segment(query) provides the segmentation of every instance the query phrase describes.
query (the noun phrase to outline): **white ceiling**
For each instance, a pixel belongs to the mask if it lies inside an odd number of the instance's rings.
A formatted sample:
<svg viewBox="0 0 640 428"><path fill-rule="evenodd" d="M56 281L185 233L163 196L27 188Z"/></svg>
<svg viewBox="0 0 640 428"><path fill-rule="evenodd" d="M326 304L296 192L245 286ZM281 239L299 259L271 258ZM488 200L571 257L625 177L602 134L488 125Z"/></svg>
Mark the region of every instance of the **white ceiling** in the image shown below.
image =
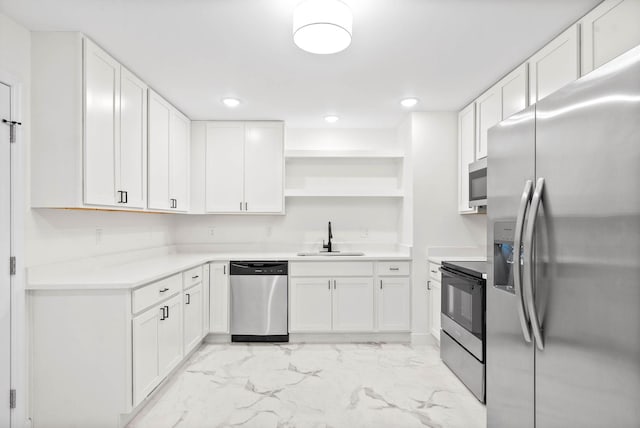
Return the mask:
<svg viewBox="0 0 640 428"><path fill-rule="evenodd" d="M285 119L289 127L395 127L406 112L398 103L401 98L414 95L422 101L413 110L457 110L594 6L600 0L345 0L352 8L354 15L353 43L348 49L335 55L319 56L303 52L292 43L292 10L299 0L0 0L0 11L32 30L78 30L87 34L174 104L192 119ZM239 97L244 103L232 111L219 101L226 96ZM325 114L338 114L341 119L336 125L327 125L322 119Z"/></svg>

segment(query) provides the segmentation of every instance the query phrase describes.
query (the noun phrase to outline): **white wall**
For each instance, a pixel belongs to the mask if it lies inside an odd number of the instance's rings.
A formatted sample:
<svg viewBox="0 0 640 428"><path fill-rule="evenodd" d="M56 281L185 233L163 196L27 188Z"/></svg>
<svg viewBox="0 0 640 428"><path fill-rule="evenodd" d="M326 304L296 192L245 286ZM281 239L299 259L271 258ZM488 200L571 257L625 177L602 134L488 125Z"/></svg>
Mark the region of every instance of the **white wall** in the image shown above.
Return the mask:
<svg viewBox="0 0 640 428"><path fill-rule="evenodd" d="M457 209L457 112L427 112L425 113L413 113L410 120L412 147L413 181L413 303L412 311L413 319L412 327L414 335L428 334L429 329L428 294L426 284L428 276L427 261L427 249L434 247L463 247L486 248L486 216L482 214L470 215L459 215Z"/></svg>
<svg viewBox="0 0 640 428"><path fill-rule="evenodd" d="M357 250L359 245L396 244L400 241L402 230L402 199L386 198L286 198L286 216L234 215L221 215L175 216L175 244L203 243L210 244L242 244L245 248L260 249L276 249L280 248L305 250L318 249L323 239L327 239L327 222L332 221L334 238L337 248L348 246ZM294 188L309 186L326 185L333 189L343 182L355 185L365 176L369 187L374 179L381 185L403 186L402 161L358 160L314 160L288 161L286 167L288 185ZM397 149L396 129L286 129L285 150L390 150ZM203 153L201 147L194 147L192 153ZM191 135L199 135L197 124ZM198 168L192 161L192 168Z"/></svg>

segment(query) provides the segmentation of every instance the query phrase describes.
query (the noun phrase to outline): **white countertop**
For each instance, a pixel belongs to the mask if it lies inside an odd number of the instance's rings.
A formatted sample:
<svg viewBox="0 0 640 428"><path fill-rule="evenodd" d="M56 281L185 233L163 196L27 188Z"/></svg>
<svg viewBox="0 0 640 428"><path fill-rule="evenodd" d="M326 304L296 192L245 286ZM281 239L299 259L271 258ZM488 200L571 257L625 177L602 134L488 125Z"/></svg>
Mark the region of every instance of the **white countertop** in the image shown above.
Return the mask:
<svg viewBox="0 0 640 428"><path fill-rule="evenodd" d="M488 258L480 256L432 256L428 257L428 261L433 263L440 264L444 261L482 261L486 262Z"/></svg>
<svg viewBox="0 0 640 428"><path fill-rule="evenodd" d="M295 253L248 253L244 252L224 253L197 253L188 253L158 254L143 258L123 259L92 258L71 262L67 262L29 268L27 274L27 290L103 290L132 289L205 263L215 261L245 260L286 261L362 261L385 260L411 260L411 256L405 253L395 252L368 252L361 256L299 256Z"/></svg>

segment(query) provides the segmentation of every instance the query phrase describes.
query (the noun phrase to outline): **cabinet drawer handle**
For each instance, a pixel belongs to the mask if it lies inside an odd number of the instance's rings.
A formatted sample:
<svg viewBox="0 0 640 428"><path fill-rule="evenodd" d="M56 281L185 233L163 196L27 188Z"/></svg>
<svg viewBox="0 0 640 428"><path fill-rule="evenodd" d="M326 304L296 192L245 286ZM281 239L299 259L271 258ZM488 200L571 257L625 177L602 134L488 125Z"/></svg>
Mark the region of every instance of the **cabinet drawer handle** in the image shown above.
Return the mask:
<svg viewBox="0 0 640 428"><path fill-rule="evenodd" d="M390 267L390 269L389 267L390 271L399 271L399 268L397 267Z"/></svg>
<svg viewBox="0 0 640 428"><path fill-rule="evenodd" d="M162 307L160 308L161 312L161 316L160 321L162 321L166 319L165 312L165 307Z"/></svg>
<svg viewBox="0 0 640 428"><path fill-rule="evenodd" d="M199 278L199 275L194 275L196 276L192 276L192 279L196 279Z"/></svg>
<svg viewBox="0 0 640 428"><path fill-rule="evenodd" d="M438 273L437 270L431 270L431 273L437 274Z"/></svg>
<svg viewBox="0 0 640 428"><path fill-rule="evenodd" d="M190 303L190 293L186 293L187 300L186 303L188 306Z"/></svg>
<svg viewBox="0 0 640 428"><path fill-rule="evenodd" d="M169 291L169 288L164 288L158 291L161 293L165 293L163 292Z"/></svg>

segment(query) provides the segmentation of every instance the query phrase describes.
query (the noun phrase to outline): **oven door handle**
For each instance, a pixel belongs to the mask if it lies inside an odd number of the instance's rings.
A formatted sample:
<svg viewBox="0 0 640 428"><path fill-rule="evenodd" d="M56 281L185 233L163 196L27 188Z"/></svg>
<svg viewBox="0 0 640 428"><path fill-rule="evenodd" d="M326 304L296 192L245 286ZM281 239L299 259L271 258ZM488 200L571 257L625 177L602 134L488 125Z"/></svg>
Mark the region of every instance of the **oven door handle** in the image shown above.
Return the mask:
<svg viewBox="0 0 640 428"><path fill-rule="evenodd" d="M441 267L440 269L443 274L443 277L448 276L460 278L473 283L473 285L482 285L484 281L472 276L458 271L454 271L446 267Z"/></svg>
<svg viewBox="0 0 640 428"><path fill-rule="evenodd" d="M545 349L542 336L542 327L540 322L535 304L533 285L534 275L534 265L533 242L537 217L542 201L542 195L544 188L544 177L537 180L536 186L531 203L531 209L527 223L524 246L525 246L525 263L524 276L525 292L531 325L537 348L541 351Z"/></svg>
<svg viewBox="0 0 640 428"><path fill-rule="evenodd" d="M529 315L525 304L522 283L522 271L521 267L522 257L522 239L526 212L531 198L533 183L531 180L527 180L522 193L517 215L516 221L514 243L514 262L513 267L514 287L517 303L517 307L520 324L524 339L528 344L532 341Z"/></svg>

